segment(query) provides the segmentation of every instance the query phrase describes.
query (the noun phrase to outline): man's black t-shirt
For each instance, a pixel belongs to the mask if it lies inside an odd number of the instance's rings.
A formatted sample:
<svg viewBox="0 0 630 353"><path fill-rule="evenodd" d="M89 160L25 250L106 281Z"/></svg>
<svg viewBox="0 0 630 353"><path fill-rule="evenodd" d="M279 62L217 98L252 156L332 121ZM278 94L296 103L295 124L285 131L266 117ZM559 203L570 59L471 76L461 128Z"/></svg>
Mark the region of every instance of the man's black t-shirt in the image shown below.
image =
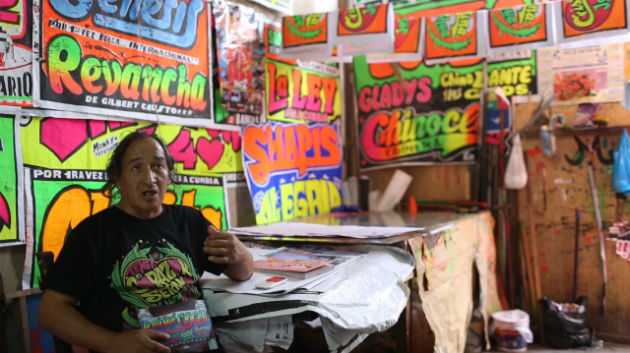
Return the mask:
<svg viewBox="0 0 630 353"><path fill-rule="evenodd" d="M163 205L163 212L158 217L148 220L136 218L115 207L108 208L84 220L70 233L57 259L44 280L41 287L55 290L78 299L80 311L92 322L107 329L118 331L128 328L138 328L137 309L163 306L181 301L202 299L198 281L204 270L217 274L224 270L226 266L209 262L202 248L209 223L200 212L190 207Z"/></svg>

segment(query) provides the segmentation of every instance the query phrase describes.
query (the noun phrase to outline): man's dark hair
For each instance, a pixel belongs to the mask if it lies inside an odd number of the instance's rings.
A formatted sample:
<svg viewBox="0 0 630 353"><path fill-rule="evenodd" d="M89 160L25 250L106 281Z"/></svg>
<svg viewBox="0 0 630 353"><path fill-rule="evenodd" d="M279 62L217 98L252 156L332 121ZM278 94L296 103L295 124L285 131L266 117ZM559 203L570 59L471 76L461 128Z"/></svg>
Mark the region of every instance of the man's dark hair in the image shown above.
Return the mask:
<svg viewBox="0 0 630 353"><path fill-rule="evenodd" d="M169 152L162 140L158 137L141 131L134 131L126 136L118 145L111 155L106 169L107 181L102 190L105 196L109 198L119 197L118 191L115 185L117 178L120 177L123 160L123 156L126 151L133 142L139 139L146 138L150 138L156 141L161 147L165 156L170 182L175 184L174 177L174 161L172 156Z"/></svg>

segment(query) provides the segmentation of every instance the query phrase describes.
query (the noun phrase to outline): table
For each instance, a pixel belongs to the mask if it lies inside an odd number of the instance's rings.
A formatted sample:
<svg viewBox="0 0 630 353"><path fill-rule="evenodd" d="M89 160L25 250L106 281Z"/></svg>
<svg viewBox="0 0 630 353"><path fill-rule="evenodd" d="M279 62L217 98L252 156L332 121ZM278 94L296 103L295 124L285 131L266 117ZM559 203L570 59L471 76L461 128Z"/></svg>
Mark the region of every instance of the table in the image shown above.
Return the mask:
<svg viewBox="0 0 630 353"><path fill-rule="evenodd" d="M473 295L474 265L478 273L480 309L482 315L487 348L489 350L488 322L492 313L503 310L498 294L496 279L496 254L493 231L494 221L489 211L470 213L437 212L403 213L369 213L349 215L328 215L307 219L308 222L330 224L426 227L421 237L412 237L403 241L416 260L416 278L424 314L435 336L434 352L464 352L467 333L473 310Z"/></svg>
<svg viewBox="0 0 630 353"><path fill-rule="evenodd" d="M349 214L333 214L305 219L304 222L337 225L359 225L425 227L423 231L402 235L395 239L363 239L327 238L316 243L334 246L360 246L369 248L377 257L367 257L365 261L348 268L331 280L336 285L320 291L300 292L273 298L257 295L227 293L211 289L207 284L201 285L221 343L237 351L263 351L265 344L288 348L293 338L293 314L308 318L319 317L330 352L349 352L371 333L384 330L395 324L400 314L409 304L409 288L407 282L414 270L424 313L435 336L435 352L463 352L468 326L473 312L473 265L477 268L479 276L481 307L487 334L487 324L490 313L501 309L496 289L494 240L492 233L493 221L489 212L466 214L425 212L416 214L371 213ZM243 241L262 241L266 244L303 244L308 238L267 237L243 236ZM383 264L387 261L398 262L401 268L390 272Z"/></svg>

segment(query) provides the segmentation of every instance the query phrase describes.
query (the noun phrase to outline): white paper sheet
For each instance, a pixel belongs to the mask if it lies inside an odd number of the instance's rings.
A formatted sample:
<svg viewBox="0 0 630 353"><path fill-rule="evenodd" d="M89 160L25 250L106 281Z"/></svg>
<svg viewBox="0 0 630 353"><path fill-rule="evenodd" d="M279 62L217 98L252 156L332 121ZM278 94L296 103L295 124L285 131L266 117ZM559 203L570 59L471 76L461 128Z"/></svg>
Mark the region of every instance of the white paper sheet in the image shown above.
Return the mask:
<svg viewBox="0 0 630 353"><path fill-rule="evenodd" d="M371 238L381 238L413 232L423 231L425 227L390 227L368 226L336 225L335 226L309 223L295 222L280 222L267 225L229 228L229 231L235 234L254 235L285 236L331 237Z"/></svg>

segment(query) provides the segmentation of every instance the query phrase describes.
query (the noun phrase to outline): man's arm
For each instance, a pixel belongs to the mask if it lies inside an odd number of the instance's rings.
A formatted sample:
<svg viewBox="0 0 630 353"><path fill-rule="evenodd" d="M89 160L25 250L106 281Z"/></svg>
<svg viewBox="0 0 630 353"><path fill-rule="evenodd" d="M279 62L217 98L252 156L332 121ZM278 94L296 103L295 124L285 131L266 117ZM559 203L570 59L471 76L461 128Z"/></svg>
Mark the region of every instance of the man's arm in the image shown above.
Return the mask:
<svg viewBox="0 0 630 353"><path fill-rule="evenodd" d="M77 311L76 306L77 299L51 289L45 289L38 312L39 325L50 332L55 336L71 344L102 352L170 352L170 348L159 343L158 340L165 340L169 338L169 334L147 329L132 330L123 332L114 332L94 324Z"/></svg>
<svg viewBox="0 0 630 353"><path fill-rule="evenodd" d="M253 259L251 254L241 241L233 234L226 232L222 232L211 225L208 228L208 234L204 242L203 249L205 253L209 255L208 260L215 263L228 265L224 273L233 280L244 281L250 278L253 273Z"/></svg>

